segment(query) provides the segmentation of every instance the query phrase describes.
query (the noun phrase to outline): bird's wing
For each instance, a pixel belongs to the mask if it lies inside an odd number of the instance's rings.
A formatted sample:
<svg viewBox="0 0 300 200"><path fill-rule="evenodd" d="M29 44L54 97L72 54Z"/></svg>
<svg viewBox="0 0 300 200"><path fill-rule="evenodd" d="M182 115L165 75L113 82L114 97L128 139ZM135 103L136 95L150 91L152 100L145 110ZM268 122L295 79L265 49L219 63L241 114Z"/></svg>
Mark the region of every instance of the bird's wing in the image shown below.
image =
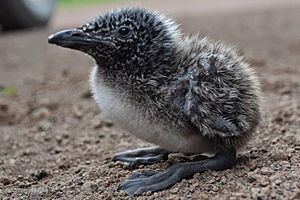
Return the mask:
<svg viewBox="0 0 300 200"><path fill-rule="evenodd" d="M205 62L200 64L198 63L191 66L185 71L184 75L177 79L173 89L175 96L173 105L175 109L180 110L191 123L198 128L201 134L210 137L218 136L225 137L236 136L240 134L243 127L247 125L242 112L241 105L240 92L233 80L234 74L223 74L219 77L220 70L217 72L215 64L215 56L211 54Z"/></svg>

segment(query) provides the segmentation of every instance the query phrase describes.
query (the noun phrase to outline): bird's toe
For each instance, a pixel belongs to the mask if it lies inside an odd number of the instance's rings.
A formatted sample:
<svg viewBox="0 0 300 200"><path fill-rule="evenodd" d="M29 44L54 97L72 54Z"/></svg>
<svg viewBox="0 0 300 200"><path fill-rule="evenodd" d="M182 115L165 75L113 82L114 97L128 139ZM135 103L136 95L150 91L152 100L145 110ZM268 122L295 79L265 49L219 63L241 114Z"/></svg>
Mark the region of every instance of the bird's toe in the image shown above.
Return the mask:
<svg viewBox="0 0 300 200"><path fill-rule="evenodd" d="M140 172L136 172L131 175L127 180L131 180L138 179L146 178L154 175L158 173L157 171L151 170L146 170L148 171Z"/></svg>

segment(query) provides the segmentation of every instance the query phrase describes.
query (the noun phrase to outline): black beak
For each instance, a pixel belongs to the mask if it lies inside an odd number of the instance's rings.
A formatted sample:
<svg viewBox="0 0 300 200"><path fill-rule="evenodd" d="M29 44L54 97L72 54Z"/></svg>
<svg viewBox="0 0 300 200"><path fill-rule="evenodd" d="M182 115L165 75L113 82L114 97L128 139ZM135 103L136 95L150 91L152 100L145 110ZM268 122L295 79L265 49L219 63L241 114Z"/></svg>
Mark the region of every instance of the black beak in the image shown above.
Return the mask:
<svg viewBox="0 0 300 200"><path fill-rule="evenodd" d="M103 38L90 35L90 34L86 33L79 29L72 29L68 30L60 31L49 36L48 41L49 43L58 45L64 47L78 50L82 51L86 51L92 47L97 46L101 47L101 46L105 45L106 46L114 46L112 42L107 41Z"/></svg>
<svg viewBox="0 0 300 200"><path fill-rule="evenodd" d="M58 45L64 47L75 49L81 49L92 44L90 43L92 42L89 38L87 34L80 30L76 29L72 29L68 30L60 31L49 36L48 41L49 43Z"/></svg>

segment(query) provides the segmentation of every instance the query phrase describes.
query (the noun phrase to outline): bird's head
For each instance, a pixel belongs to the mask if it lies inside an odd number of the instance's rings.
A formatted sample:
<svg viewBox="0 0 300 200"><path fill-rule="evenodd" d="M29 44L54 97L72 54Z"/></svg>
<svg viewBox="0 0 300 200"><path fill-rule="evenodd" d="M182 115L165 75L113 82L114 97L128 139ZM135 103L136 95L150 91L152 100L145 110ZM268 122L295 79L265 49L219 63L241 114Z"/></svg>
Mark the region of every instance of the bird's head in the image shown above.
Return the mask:
<svg viewBox="0 0 300 200"><path fill-rule="evenodd" d="M115 10L99 16L91 22L84 25L79 28L61 31L54 34L49 37L49 42L60 46L77 50L84 52L92 56L96 61L99 66L114 68L118 70L124 69L127 71L138 72L140 68L155 68L156 65L161 65L168 62L174 54L176 46L180 37L180 32L177 25L169 19L156 12L138 8L125 8Z"/></svg>

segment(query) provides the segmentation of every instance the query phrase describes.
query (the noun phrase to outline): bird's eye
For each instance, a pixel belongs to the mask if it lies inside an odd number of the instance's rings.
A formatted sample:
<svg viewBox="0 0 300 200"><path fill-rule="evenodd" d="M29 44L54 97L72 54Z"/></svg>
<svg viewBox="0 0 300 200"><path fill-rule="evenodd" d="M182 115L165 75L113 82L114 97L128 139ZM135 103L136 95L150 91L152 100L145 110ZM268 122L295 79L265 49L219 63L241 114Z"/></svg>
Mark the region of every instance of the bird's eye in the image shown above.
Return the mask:
<svg viewBox="0 0 300 200"><path fill-rule="evenodd" d="M120 35L124 37L128 36L131 32L131 29L129 27L123 26L124 27L120 27L119 30L118 29Z"/></svg>

